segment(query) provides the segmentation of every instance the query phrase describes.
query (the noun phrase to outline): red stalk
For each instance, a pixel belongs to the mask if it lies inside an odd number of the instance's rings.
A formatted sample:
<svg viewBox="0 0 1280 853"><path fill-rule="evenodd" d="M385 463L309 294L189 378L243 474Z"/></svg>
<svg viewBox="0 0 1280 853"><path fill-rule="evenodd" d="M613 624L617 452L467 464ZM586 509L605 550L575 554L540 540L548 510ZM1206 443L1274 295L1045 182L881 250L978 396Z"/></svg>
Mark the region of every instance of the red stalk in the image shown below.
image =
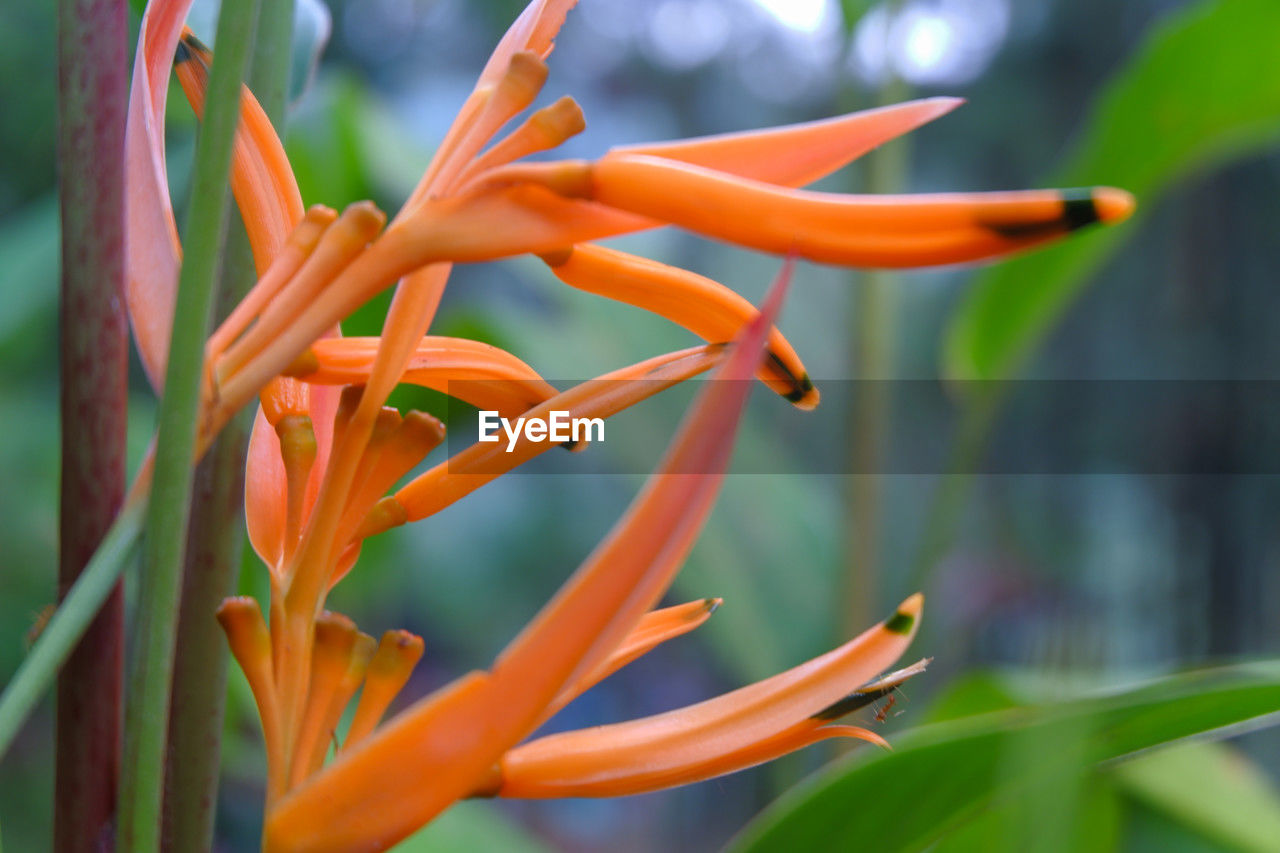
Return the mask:
<svg viewBox="0 0 1280 853"><path fill-rule="evenodd" d="M61 405L62 451L59 589L62 595L73 583L118 512L124 495L127 386L127 322L124 309L124 134L128 92L127 59L127 4L122 0L61 0L59 8L59 158L62 242L61 325ZM118 585L62 670L58 680L57 749L54 850L79 851L111 846L120 750L123 619L122 590Z"/></svg>

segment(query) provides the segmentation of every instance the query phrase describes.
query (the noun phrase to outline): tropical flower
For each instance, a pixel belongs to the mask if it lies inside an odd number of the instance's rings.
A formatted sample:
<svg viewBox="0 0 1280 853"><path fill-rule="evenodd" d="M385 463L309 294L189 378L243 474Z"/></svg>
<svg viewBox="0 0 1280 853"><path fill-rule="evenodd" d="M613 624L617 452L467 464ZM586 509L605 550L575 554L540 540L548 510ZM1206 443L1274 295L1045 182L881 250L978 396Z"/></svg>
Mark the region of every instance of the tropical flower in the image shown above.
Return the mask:
<svg viewBox="0 0 1280 853"><path fill-rule="evenodd" d="M593 244L601 238L670 223L733 244L830 263L875 266L917 266L978 260L1035 246L1095 222L1120 221L1133 206L1128 194L1112 189L892 197L834 195L799 189L874 147L954 108L959 101L939 97L802 125L612 150L595 161L523 162L584 129L581 111L568 97L534 113L495 143L496 133L531 104L546 79L546 59L573 0L533 0L502 38L418 186L390 225L372 204L305 209L277 136L246 89L233 161L232 186L250 237L260 281L207 343L202 442L255 395L261 397L247 467L246 506L251 542L271 572L269 622L254 599L229 599L218 614L259 706L268 758L266 848L273 850L383 849L465 796L604 796L653 790L731 772L835 735L880 742L870 731L832 722L892 690L924 664L879 677L906 651L923 604L913 595L885 621L828 654L717 699L646 719L522 742L571 698L652 647L706 621L714 600L655 610L711 510L750 383L710 382L659 468L616 528L488 670L465 675L380 723L422 652L421 639L393 630L375 642L344 617L324 611L326 592L352 567L366 537L438 511L548 447L524 439L511 454L479 443L387 493L440 443L444 428L424 413L401 414L383 404L397 383L410 382L469 396L469 402L515 414L566 410L576 416L606 417L652 393L715 367L721 380L758 378L802 409L819 399L798 355L773 324L790 274L784 273L760 311L718 281ZM487 260L537 254L563 282L664 315L707 341L559 392L516 356L475 342L427 335L453 262ZM148 7L140 36L128 135L130 306L144 363L155 382L161 375L179 251L164 175L163 94L172 56L186 95L200 112L211 54L181 27L190 0L158 0ZM368 298L399 281L381 338L341 338L336 324ZM324 763L339 720L358 690L355 717L334 760Z"/></svg>

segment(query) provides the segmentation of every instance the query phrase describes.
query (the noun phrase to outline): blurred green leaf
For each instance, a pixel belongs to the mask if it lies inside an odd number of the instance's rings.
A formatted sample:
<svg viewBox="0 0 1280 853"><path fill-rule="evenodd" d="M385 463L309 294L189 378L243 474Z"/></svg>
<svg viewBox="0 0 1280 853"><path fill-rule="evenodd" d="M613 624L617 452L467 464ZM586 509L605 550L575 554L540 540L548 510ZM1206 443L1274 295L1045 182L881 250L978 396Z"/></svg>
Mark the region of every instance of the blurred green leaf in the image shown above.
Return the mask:
<svg viewBox="0 0 1280 853"><path fill-rule="evenodd" d="M1208 844L1246 851L1269 850L1280 833L1280 794L1259 768L1242 753L1224 744L1196 743L1155 751L1090 774L1089 791L1101 786L1117 790L1113 797L1134 798L1153 813L1162 813L1179 826L1202 837ZM1032 672L987 671L975 673L957 680L933 702L924 717L925 723L951 720L1025 704L1046 696L1046 684L1038 684ZM990 848L991 838L1006 837L1011 815L1021 804L1012 800L970 822L944 840L937 849L949 851ZM1091 801L1084 804L1079 819L1090 820L1100 816L1094 811L1108 807ZM1077 839L1070 849L1112 849L1090 840ZM978 841L988 846L966 846Z"/></svg>
<svg viewBox="0 0 1280 853"><path fill-rule="evenodd" d="M456 804L420 831L394 848L397 853L451 853L464 850L481 851L502 851L506 853L549 853L548 847L506 817L489 802L467 801Z"/></svg>
<svg viewBox="0 0 1280 853"><path fill-rule="evenodd" d="M783 797L751 824L731 848L738 852L785 849L837 849L874 842L878 849L917 850L971 819L980 810L1013 791L1067 777L1073 770L1280 711L1280 661L1177 674L1120 694L1072 701L1042 708L1018 708L925 727L898 738L893 753L862 752L850 763L827 772ZM1036 761L1018 760L1025 755L1036 755Z"/></svg>
<svg viewBox="0 0 1280 853"><path fill-rule="evenodd" d="M1173 821L1166 813L1150 809L1140 802L1130 799L1126 804L1125 814L1124 843L1125 850L1135 853L1224 853L1221 845L1210 843L1202 837L1187 832L1183 826Z"/></svg>
<svg viewBox="0 0 1280 853"><path fill-rule="evenodd" d="M1108 184L1127 188L1139 198L1139 215L1151 209L1164 190L1193 173L1273 145L1280 131L1280 75L1275 71L1274 52L1280 36L1280 4L1270 0L1214 0L1194 5L1153 30L1146 43L1108 85L1087 124L1079 147L1050 183L1058 185ZM1102 264L1135 232L1134 222L1071 240L993 268L980 275L952 318L943 354L945 374L959 378L1007 378L1012 376Z"/></svg>
<svg viewBox="0 0 1280 853"><path fill-rule="evenodd" d="M1071 814L1071 823L1060 839L1059 849L1100 853L1119 849L1123 823L1123 801L1113 784L1107 778L1090 778L1080 792L1080 801ZM1004 849L1042 849L1043 844L1018 834L1019 822L1026 820L1025 803L1022 797L1013 797L993 804L943 838L931 848L932 853L989 853Z"/></svg>
<svg viewBox="0 0 1280 853"><path fill-rule="evenodd" d="M1154 810L1167 814L1170 818L1215 843L1233 850L1265 852L1275 850L1280 834L1280 794L1273 783L1243 754L1223 744L1194 743L1155 752L1117 766L1113 773L1121 788Z"/></svg>
<svg viewBox="0 0 1280 853"><path fill-rule="evenodd" d="M21 328L31 317L52 306L58 293L59 247L59 223L56 197L50 195L0 222L0 257L5 258L8 285L0 289L0 343Z"/></svg>
<svg viewBox="0 0 1280 853"><path fill-rule="evenodd" d="M700 632L738 681L750 682L771 676L828 649L835 631L832 608L823 606L822 590L832 589L837 558L829 541L806 534L826 522L834 529L836 501L802 478L751 476L751 490L745 490L732 483L723 491L716 509L718 520L708 526L674 584L674 601L713 596L723 597L725 604ZM749 442L751 429L744 429L742 439Z"/></svg>
<svg viewBox="0 0 1280 853"><path fill-rule="evenodd" d="M373 92L353 77L335 73L322 76L315 90L292 116L285 147L304 200L320 200L337 208L371 197L384 207L394 211L415 186L429 159L429 152L415 142Z"/></svg>
<svg viewBox="0 0 1280 853"><path fill-rule="evenodd" d="M873 5L873 0L841 0L840 4L843 24L847 35L852 35L859 21Z"/></svg>
<svg viewBox="0 0 1280 853"><path fill-rule="evenodd" d="M943 722L1011 708L1019 704L1018 696L1007 682L1007 678L1001 672L981 671L961 677L949 684L942 694L933 701L923 718L924 723Z"/></svg>

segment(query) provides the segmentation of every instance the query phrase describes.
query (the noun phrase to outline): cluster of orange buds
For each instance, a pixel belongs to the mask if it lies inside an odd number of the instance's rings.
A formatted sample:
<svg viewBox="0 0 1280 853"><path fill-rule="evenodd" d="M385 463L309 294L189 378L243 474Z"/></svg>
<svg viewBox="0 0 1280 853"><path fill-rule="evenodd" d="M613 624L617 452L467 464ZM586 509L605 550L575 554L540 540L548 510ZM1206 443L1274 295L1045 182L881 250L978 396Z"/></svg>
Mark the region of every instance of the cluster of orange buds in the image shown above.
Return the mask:
<svg viewBox="0 0 1280 853"><path fill-rule="evenodd" d="M570 97L534 112L495 142L498 131L531 106L546 79L546 59L573 0L533 0L501 40L414 192L390 224L372 203L306 209L276 133L247 89L243 93L230 182L253 248L259 282L207 342L201 446L242 406L260 397L245 476L249 538L271 573L267 618L255 599L230 598L218 614L258 704L269 759L264 847L273 850L382 849L415 830L461 797L607 796L665 788L747 767L834 735L881 742L871 731L833 721L890 693L924 663L883 675L907 648L921 615L921 596L909 597L889 618L843 646L777 676L700 704L642 720L523 741L577 694L653 647L702 624L719 602L713 599L656 610L714 503L750 382L709 382L660 467L623 519L488 671L466 674L381 723L423 651L420 638L391 630L378 642L324 607L327 591L351 569L367 537L433 514L551 445L522 439L509 451L480 442L394 488L443 440L443 426L430 416L384 405L397 383L421 384L513 416L552 412L603 419L667 387L714 368L718 380L758 379L802 409L817 405L819 395L795 350L774 326L789 269L759 310L717 281L590 242L667 223L737 245L829 263L894 268L986 259L1041 244L1093 223L1120 221L1133 207L1128 194L1110 189L889 197L838 195L800 189L869 150L955 108L957 99L932 98L801 125L611 150L596 161L522 162L522 157L554 148L586 125ZM652 358L562 392L514 355L477 342L427 334L453 264L523 255L538 255L563 283L663 315L704 339L704 345ZM142 21L128 129L129 303L144 365L154 381L162 377L180 250L164 175L164 97L170 66L199 114L213 56L181 25L192 0L153 0ZM380 338L342 338L337 324L369 298L394 284L396 291ZM327 764L343 711L355 701L354 720Z"/></svg>

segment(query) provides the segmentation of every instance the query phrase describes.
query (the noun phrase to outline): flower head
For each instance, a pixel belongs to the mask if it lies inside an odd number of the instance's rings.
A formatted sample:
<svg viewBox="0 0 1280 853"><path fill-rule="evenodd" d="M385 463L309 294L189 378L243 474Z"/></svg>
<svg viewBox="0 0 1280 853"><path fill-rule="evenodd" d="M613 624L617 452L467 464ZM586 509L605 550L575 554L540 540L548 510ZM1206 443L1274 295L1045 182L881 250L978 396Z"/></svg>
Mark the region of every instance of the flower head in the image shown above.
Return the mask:
<svg viewBox="0 0 1280 853"><path fill-rule="evenodd" d="M836 195L800 189L877 145L954 109L956 99L933 98L801 125L611 150L595 161L524 162L522 157L552 149L585 126L580 108L568 97L534 113L495 142L500 130L531 105L546 80L546 60L573 0L533 0L502 39L414 192L390 224L372 204L305 209L276 135L246 90L231 182L251 241L260 280L208 342L204 438L257 394L261 401L249 452L246 497L250 539L272 576L267 619L253 599L229 599L218 614L258 702L269 759L265 847L274 850L383 849L466 796L604 796L652 790L737 770L835 735L880 742L875 734L834 721L893 689L924 664L881 676L905 651L919 622L922 598L913 595L883 622L826 655L724 696L652 718L522 742L570 699L646 651L705 622L719 600L657 609L714 503L750 385L744 381L710 382L673 442L665 460L616 527L487 671L465 674L382 724L382 718L423 651L418 637L391 630L378 642L323 606L327 592L353 565L367 537L438 511L547 448L525 440L509 454L479 443L388 492L441 442L444 428L430 416L384 406L393 387L404 381L469 396L468 402L514 414L561 410L603 418L708 369L723 381L757 378L802 409L819 399L796 350L773 325L789 280L789 264L760 310L717 281L592 243L601 238L666 224L746 247L828 263L899 267L972 261L1027 249L1091 224L1122 220L1133 206L1127 193L1109 189L890 197ZM660 314L704 339L704 345L655 357L566 390L555 389L516 356L477 342L427 335L453 263L531 254L539 256L562 282ZM179 249L163 176L163 85L172 56L188 97L199 112L211 53L180 27L190 0L156 0L144 15L129 132L130 304L145 365L158 377ZM380 338L342 338L337 324L368 298L394 284L395 294ZM339 719L358 692L355 716L335 758L324 764Z"/></svg>

